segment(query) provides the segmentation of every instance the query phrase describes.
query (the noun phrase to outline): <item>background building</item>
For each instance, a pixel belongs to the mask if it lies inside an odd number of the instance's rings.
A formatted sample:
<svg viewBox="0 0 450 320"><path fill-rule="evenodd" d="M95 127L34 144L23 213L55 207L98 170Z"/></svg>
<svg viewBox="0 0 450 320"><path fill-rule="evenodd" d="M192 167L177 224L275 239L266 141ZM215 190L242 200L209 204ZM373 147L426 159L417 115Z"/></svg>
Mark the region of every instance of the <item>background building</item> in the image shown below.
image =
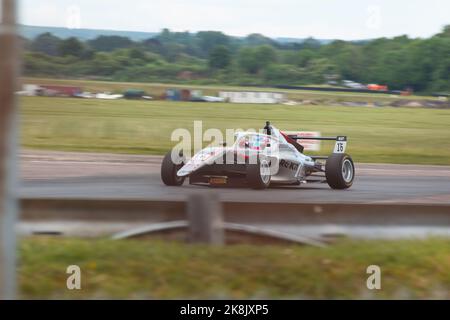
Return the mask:
<svg viewBox="0 0 450 320"><path fill-rule="evenodd" d="M258 92L260 91L252 92L230 91L221 91L218 96L226 101L234 103L246 103L269 104L275 104L280 103L286 100L286 96L284 93L270 92Z"/></svg>

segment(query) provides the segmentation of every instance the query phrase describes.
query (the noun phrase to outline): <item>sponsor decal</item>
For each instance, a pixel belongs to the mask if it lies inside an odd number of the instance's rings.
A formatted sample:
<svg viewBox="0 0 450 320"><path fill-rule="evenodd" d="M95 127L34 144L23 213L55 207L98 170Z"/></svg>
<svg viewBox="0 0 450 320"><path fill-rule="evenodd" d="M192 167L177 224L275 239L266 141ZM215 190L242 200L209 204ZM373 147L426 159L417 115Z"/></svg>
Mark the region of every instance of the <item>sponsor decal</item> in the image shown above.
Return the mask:
<svg viewBox="0 0 450 320"><path fill-rule="evenodd" d="M280 167L283 167L293 171L297 171L298 167L298 164L294 163L293 162L282 159L280 162Z"/></svg>

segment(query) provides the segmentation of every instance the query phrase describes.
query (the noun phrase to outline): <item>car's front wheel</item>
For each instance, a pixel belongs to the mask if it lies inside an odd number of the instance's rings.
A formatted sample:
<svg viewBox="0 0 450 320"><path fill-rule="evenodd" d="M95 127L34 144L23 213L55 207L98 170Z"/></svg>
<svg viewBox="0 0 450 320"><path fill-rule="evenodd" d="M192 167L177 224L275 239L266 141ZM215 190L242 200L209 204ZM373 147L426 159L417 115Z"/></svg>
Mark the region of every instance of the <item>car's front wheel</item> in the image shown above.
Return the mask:
<svg viewBox="0 0 450 320"><path fill-rule="evenodd" d="M335 153L330 156L326 161L325 172L327 182L331 188L336 189L346 189L352 186L355 174L354 164L352 159L349 155L344 153L340 154Z"/></svg>
<svg viewBox="0 0 450 320"><path fill-rule="evenodd" d="M163 159L161 169L161 177L164 184L170 186L180 186L184 183L185 177L176 176L178 171L185 164L182 160L182 156L180 153L180 160L175 163L172 158L172 152L168 152Z"/></svg>
<svg viewBox="0 0 450 320"><path fill-rule="evenodd" d="M271 178L270 164L268 160L264 159L258 158L256 164L251 164L247 165L247 179L249 186L255 189L263 189L267 188L270 184Z"/></svg>

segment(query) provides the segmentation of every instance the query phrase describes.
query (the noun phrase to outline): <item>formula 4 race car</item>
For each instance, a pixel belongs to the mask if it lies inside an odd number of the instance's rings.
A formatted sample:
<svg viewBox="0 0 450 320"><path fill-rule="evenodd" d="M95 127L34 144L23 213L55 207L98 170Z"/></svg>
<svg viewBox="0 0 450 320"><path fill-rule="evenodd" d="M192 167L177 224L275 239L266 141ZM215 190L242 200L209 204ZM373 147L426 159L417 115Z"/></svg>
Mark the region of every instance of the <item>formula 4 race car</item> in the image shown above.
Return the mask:
<svg viewBox="0 0 450 320"><path fill-rule="evenodd" d="M238 132L235 136L236 140L233 146L228 147L224 144L216 147L208 147L200 151L187 161L183 156L183 152L174 149L165 156L162 163L161 172L162 181L169 186L181 186L188 176L190 184L200 184L214 186L248 186L254 189L264 189L272 185L299 185L303 183L318 182L327 182L332 189L346 189L352 186L355 174L353 159L345 152L347 141L347 136L327 137L303 137L296 135L285 134L267 122L262 133L250 132ZM303 153L304 147L300 144L302 140L327 140L336 141L333 153L329 156L308 156Z"/></svg>

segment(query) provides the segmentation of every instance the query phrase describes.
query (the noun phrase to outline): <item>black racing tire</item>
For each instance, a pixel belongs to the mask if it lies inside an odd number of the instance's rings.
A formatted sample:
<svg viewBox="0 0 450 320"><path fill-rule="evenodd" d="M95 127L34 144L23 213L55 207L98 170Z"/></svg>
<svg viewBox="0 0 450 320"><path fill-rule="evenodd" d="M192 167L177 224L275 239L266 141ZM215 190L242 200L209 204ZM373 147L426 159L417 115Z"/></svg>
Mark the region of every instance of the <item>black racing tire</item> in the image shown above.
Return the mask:
<svg viewBox="0 0 450 320"><path fill-rule="evenodd" d="M327 182L330 187L334 189L346 189L352 186L354 180L355 174L355 169L354 164L352 158L348 154L342 153L334 153L327 159L325 169L325 174Z"/></svg>
<svg viewBox="0 0 450 320"><path fill-rule="evenodd" d="M260 190L269 187L271 179L270 170L270 164L267 160L258 158L256 164L248 164L246 170L246 176L248 185L252 188ZM262 170L267 170L265 175L262 174Z"/></svg>
<svg viewBox="0 0 450 320"><path fill-rule="evenodd" d="M182 162L179 164L174 163L172 160L172 156L171 153L173 152L168 152L163 159L161 169L161 178L164 184L168 186L180 186L184 183L185 177L181 177L177 176L177 171L185 164Z"/></svg>

